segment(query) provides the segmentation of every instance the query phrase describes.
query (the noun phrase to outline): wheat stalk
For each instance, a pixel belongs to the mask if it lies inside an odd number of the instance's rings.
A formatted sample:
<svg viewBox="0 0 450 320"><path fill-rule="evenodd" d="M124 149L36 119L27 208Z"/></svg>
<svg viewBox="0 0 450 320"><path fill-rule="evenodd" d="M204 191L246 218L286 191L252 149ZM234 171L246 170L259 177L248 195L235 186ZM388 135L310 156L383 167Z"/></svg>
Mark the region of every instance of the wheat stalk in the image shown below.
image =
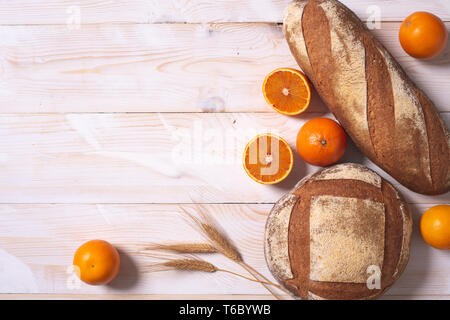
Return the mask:
<svg viewBox="0 0 450 320"><path fill-rule="evenodd" d="M207 236L215 246L217 250L230 259L236 262L242 262L242 256L234 246L229 241L224 234L223 234L212 225L204 223L201 224L202 229Z"/></svg>
<svg viewBox="0 0 450 320"><path fill-rule="evenodd" d="M210 273L218 271L218 269L212 264L208 262L203 260L193 259L176 259L178 260L173 260L162 263L162 265L171 268L178 270L193 271L197 271L210 272Z"/></svg>
<svg viewBox="0 0 450 320"><path fill-rule="evenodd" d="M172 251L178 253L217 253L217 250L211 245L207 243L174 243L172 244L153 244L148 246L143 250L161 250Z"/></svg>
<svg viewBox="0 0 450 320"><path fill-rule="evenodd" d="M280 299L278 295L269 288L266 284L272 285L287 293L282 287L271 282L259 272L244 262L243 258L237 249L232 243L228 236L219 228L217 223L198 206L200 214L199 213L200 219L190 213L182 207L181 208L189 218L195 228L199 230L217 251L238 264L253 276L256 281L261 283L276 299Z"/></svg>
<svg viewBox="0 0 450 320"><path fill-rule="evenodd" d="M161 244L151 244L143 250L163 250L179 254L210 253L219 253L236 263L248 272L253 278L247 277L241 274L224 269L221 269L208 262L195 257L179 259L178 257L170 259L164 262L152 264L146 267L151 271L177 270L184 271L197 271L213 273L219 271L228 273L246 279L250 281L257 282L264 286L276 299L281 299L275 292L271 290L269 286L273 286L286 293L289 293L279 285L272 282L245 262L237 248L226 234L212 218L211 216L207 214L198 205L199 213L199 217L195 216L183 208L181 208L188 218L186 222L199 231L208 243L183 243ZM162 258L162 256L149 253L143 253L151 257Z"/></svg>
<svg viewBox="0 0 450 320"><path fill-rule="evenodd" d="M223 272L231 274L245 279L250 281L272 285L278 286L278 285L250 278L238 273L229 270L218 268L213 264L208 262L201 259L191 258L186 258L182 259L175 259L164 262L152 264L147 266L147 270L151 272L164 271L170 270L189 271L195 271L211 273L218 272Z"/></svg>
<svg viewBox="0 0 450 320"><path fill-rule="evenodd" d="M211 246L212 246L219 252L230 259L236 262L242 262L242 256L236 248L231 242L231 241L212 219L212 218L204 213L204 211L200 210L200 219L193 215L183 208L181 208L190 219L193 223L193 226L200 231L203 236L209 241Z"/></svg>

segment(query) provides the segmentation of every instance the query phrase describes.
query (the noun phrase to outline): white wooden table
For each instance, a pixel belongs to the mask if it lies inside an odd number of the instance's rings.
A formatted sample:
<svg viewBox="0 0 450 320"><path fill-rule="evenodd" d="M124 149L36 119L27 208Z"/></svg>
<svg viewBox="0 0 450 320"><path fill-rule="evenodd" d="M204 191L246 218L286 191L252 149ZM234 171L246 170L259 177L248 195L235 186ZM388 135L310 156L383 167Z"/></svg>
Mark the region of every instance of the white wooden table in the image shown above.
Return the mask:
<svg viewBox="0 0 450 320"><path fill-rule="evenodd" d="M152 262L141 254L147 243L180 240L198 240L199 236L184 222L180 208L195 209L192 203L200 203L228 231L248 263L270 278L263 254L263 238L265 219L273 203L302 177L318 168L306 165L297 156L291 177L279 185L261 186L247 177L241 165L241 155L246 142L255 134L270 130L280 133L294 148L296 133L306 120L322 115L330 116L320 99L315 96L307 113L296 117L282 116L267 106L262 96L261 85L266 74L277 67L297 67L283 38L280 22L287 0L118 0L112 1L0 0L0 298L271 298L261 286L229 275L173 272L147 273L144 266ZM428 62L418 61L406 55L399 46L397 34L400 23L410 12L421 10L437 13L450 26L450 0L396 0L345 0L345 4L366 20L377 4L381 10L381 29L373 31L436 104L446 123L450 126L450 49L438 59ZM450 202L449 194L433 197L419 195L398 186L410 204L415 222L410 262L404 275L383 298L450 298L450 254L425 245L418 231L419 214L431 206ZM82 242L96 238L108 240L120 250L122 261L120 276L108 286L70 285L70 267L74 251ZM350 145L343 161L363 163L392 180ZM241 271L237 266L218 256L207 259L229 270Z"/></svg>

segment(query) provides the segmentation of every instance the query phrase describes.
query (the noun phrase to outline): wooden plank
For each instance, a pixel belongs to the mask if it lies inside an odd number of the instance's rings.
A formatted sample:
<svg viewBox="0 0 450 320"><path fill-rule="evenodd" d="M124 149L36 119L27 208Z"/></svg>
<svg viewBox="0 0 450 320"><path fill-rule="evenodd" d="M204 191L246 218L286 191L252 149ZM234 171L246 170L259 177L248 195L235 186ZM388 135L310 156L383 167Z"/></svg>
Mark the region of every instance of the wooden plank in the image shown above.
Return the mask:
<svg viewBox="0 0 450 320"><path fill-rule="evenodd" d="M267 295L266 291L260 285L223 273L210 274L178 272L166 272L148 273L144 267L155 260L144 255L142 250L149 243L173 241L200 241L201 237L187 223L179 205L85 205L18 204L14 205L0 205L0 225L9 227L0 229L0 265L2 269L0 276L0 293L90 294L109 294L202 295L244 294ZM415 222L410 261L405 272L396 284L388 291L388 295L399 296L450 295L450 263L447 252L433 249L425 244L421 238L418 227L419 216L430 205L411 205ZM272 204L219 204L202 206L229 234L247 262L272 280L265 263L263 248L264 227L266 218ZM88 286L71 280L70 268L74 251L82 242L97 238L108 240L121 251L122 265L118 278L108 286ZM205 259L220 267L242 273L241 268L219 255L206 255ZM195 212L196 205L182 205L187 210Z"/></svg>
<svg viewBox="0 0 450 320"><path fill-rule="evenodd" d="M160 1L142 0L126 0L104 1L97 0L81 1L41 0L16 0L12 1L2 0L0 4L0 20L2 24L65 24L72 21L78 14L82 24L115 23L134 23L197 22L281 22L284 8L289 4L291 0L248 0L244 1L236 0L169 0ZM448 1L444 0L425 1L421 0L373 0L369 1L351 0L341 0L362 18L366 19L374 13L374 6L380 10L382 20L389 21L402 21L406 15L415 11L429 11L439 15L443 19L450 20L450 7Z"/></svg>
<svg viewBox="0 0 450 320"><path fill-rule="evenodd" d="M72 114L0 115L0 135L2 139L0 154L0 203L187 203L196 202L209 203L240 202L273 203L289 190L304 176L316 171L317 167L306 165L295 152L294 169L286 180L279 184L271 186L260 185L249 178L242 167L242 153L247 142L257 134L270 131L284 137L295 151L296 136L300 128L307 120L324 115L310 113L295 117L289 117L274 113L247 114L237 113L174 113L162 114L133 113L129 114ZM448 202L450 195L428 196L419 195L399 186L400 190L409 202L420 203L437 203ZM359 153L350 143L347 152L341 162L354 162L366 164L391 181L393 180ZM448 127L450 123L450 113L443 113L443 118Z"/></svg>
<svg viewBox="0 0 450 320"><path fill-rule="evenodd" d="M77 112L273 112L262 96L261 87L265 76L275 68L286 66L298 68L290 53L280 27L273 24L163 24L153 25L96 25L84 26L79 30L71 30L63 26L0 26L0 37L2 44L0 48L0 103L2 113ZM420 61L406 55L400 47L397 37L399 23L382 23L382 29L374 32L405 68L408 73L430 97L440 111L450 111L448 95L450 64L450 50L439 58L428 62ZM327 109L315 94L308 112L322 112Z"/></svg>

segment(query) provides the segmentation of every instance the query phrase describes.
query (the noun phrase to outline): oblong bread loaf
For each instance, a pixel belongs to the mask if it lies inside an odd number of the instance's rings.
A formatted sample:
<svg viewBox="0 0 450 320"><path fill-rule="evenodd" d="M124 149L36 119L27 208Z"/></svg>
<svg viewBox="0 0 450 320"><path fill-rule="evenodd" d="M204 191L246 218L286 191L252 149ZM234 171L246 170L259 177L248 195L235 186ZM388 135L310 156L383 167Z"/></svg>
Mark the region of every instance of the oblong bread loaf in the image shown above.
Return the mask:
<svg viewBox="0 0 450 320"><path fill-rule="evenodd" d="M409 78L391 55L380 42L376 40L356 15L337 0L306 0L294 2L286 9L284 23L284 32L293 56L312 82L321 97L355 143L363 153L402 184L413 191L424 194L441 194L450 191L450 136L447 128L430 100Z"/></svg>
<svg viewBox="0 0 450 320"><path fill-rule="evenodd" d="M397 280L407 265L409 257L412 228L412 219L407 205L391 184L369 169L361 165L353 164L341 164L320 171L301 180L294 189L279 200L272 209L266 223L265 236L265 257L269 268L275 278L296 297L304 299L373 299L379 296Z"/></svg>

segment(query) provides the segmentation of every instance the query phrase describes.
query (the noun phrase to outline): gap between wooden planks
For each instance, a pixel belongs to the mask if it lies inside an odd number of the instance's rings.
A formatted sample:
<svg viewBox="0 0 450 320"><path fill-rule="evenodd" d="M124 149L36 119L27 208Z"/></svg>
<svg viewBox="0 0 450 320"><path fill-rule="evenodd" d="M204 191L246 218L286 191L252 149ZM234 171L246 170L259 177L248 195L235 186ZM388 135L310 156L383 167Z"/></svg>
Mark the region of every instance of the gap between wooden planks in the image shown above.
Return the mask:
<svg viewBox="0 0 450 320"><path fill-rule="evenodd" d="M264 288L257 284L223 273L214 274L179 272L148 273L145 266L158 260L145 256L143 249L150 243L173 241L202 241L200 235L185 222L185 216L178 204L124 204L120 205L26 204L9 205L1 204L0 209L0 223L9 227L0 229L0 261L3 269L0 275L2 293L93 294L266 294ZM431 204L410 205L414 221L411 258L405 272L396 284L388 291L388 295L414 296L423 295L450 295L450 276L447 271L450 263L446 252L434 249L424 243L418 228L420 216ZM187 211L195 212L200 205L224 228L247 262L272 280L264 259L264 225L272 204L230 204L196 205L182 205ZM82 242L97 238L107 239L120 250L122 261L121 272L116 281L107 286L76 286L68 280L71 275L70 268L74 251ZM240 267L219 255L205 255L205 259L223 268L241 272Z"/></svg>
<svg viewBox="0 0 450 320"><path fill-rule="evenodd" d="M64 24L72 22L78 15L82 24L103 23L187 23L224 22L281 22L284 10L292 0L168 0L160 1L138 0L126 0L104 1L96 0L67 2L55 0L14 0L0 5L0 20L3 25L46 24ZM398 0L394 1L386 0L340 0L364 20L379 10L381 21L403 21L408 14L417 11L429 11L438 15L445 20L450 20L450 6L447 0L435 0L431 1L415 0Z"/></svg>
<svg viewBox="0 0 450 320"><path fill-rule="evenodd" d="M266 75L274 69L282 66L298 68L288 48L280 26L266 23L237 23L229 24L88 25L72 31L65 26L0 26L0 72L0 101L2 113L73 113L118 112L274 112L263 99L261 86ZM443 112L450 111L448 88L450 84L450 47L442 56L432 61L421 61L408 56L399 45L398 34L399 23L384 23L381 29L373 32L401 63L410 77L417 83L434 102L438 110ZM307 112L326 112L326 107L315 93L311 105Z"/></svg>

